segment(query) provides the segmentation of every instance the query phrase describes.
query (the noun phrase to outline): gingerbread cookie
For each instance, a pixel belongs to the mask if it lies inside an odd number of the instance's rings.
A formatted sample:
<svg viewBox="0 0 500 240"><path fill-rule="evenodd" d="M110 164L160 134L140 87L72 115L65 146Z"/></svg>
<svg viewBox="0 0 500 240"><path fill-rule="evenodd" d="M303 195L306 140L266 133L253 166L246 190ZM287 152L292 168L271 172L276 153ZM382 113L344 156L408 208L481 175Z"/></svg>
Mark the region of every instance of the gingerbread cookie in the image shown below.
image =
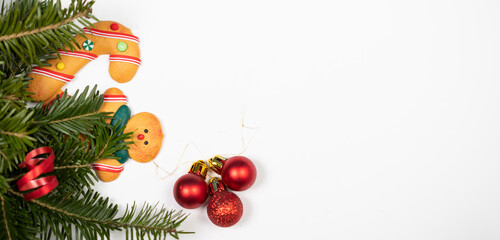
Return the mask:
<svg viewBox="0 0 500 240"><path fill-rule="evenodd" d="M103 159L95 162L93 165L98 177L104 182L115 181L123 170L123 164L130 158L138 162L146 163L154 159L160 151L164 135L163 134L161 124L158 118L151 113L143 112L137 114L131 117L131 112L126 104L127 98L119 88L110 88L104 92L104 102L99 111L102 112L113 112L113 117L110 123L118 128L125 126L124 133L132 133L133 144L129 145L129 149L117 151L113 154L120 159L117 160L113 159Z"/></svg>
<svg viewBox="0 0 500 240"><path fill-rule="evenodd" d="M133 132L132 138L135 144L130 145L129 154L131 158L138 162L146 163L150 161L155 158L158 153L160 149L162 144L163 134L160 122L158 118L154 115L150 113L146 112L142 112L135 115L130 119L126 125L124 132Z"/></svg>
<svg viewBox="0 0 500 240"><path fill-rule="evenodd" d="M120 175L124 168L123 164L122 164L115 159L101 159L92 164L95 170L96 170L96 174L101 181L106 182L110 182L116 180Z"/></svg>
<svg viewBox="0 0 500 240"><path fill-rule="evenodd" d="M116 88L108 88L104 93L104 101L99 110L99 112L108 112L115 113L118 109L119 107L128 103L128 99L127 98L120 89ZM107 119L106 122L109 123L111 122L111 119Z"/></svg>
<svg viewBox="0 0 500 240"><path fill-rule="evenodd" d="M124 83L129 81L133 78L141 63L139 48L139 38L133 35L131 30L116 22L110 21L101 21L94 24L95 28L84 28L86 39L78 34L75 38L81 49L76 51L64 50L59 50L60 58L52 59L46 61L53 66L47 67L34 67L29 77L33 78L29 84L28 91L35 93L31 96L37 101L49 102L61 93L61 88L67 83L74 79L76 73L89 62L95 59L100 55L110 55L109 73L114 80L120 83Z"/></svg>

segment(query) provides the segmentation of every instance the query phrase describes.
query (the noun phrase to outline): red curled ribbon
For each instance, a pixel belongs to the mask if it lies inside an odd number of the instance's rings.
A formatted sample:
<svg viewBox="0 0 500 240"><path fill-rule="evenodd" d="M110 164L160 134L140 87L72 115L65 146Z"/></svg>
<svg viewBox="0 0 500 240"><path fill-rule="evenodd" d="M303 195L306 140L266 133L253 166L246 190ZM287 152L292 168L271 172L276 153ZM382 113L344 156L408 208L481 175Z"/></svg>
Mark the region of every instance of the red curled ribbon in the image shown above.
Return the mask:
<svg viewBox="0 0 500 240"><path fill-rule="evenodd" d="M25 201L29 201L41 197L47 194L59 185L56 176L49 176L41 178L35 179L43 173L47 173L53 171L54 167L54 162L55 156L51 147L41 147L36 149L35 149L28 153L25 158L25 161L18 165L22 168L27 167L29 171L15 183L17 184L20 191L25 191L37 188L39 188L31 192L24 194ZM45 158L35 158L39 155L49 153L49 156ZM41 163L37 165L41 161Z"/></svg>

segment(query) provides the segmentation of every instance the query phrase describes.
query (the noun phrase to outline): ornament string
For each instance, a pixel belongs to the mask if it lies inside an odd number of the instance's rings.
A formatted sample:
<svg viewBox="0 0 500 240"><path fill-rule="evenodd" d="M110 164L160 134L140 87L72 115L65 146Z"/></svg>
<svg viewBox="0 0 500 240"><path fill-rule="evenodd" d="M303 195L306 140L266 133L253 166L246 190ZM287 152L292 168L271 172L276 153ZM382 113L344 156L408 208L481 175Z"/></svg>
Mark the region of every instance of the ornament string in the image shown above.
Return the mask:
<svg viewBox="0 0 500 240"><path fill-rule="evenodd" d="M44 173L52 172L54 169L54 162L55 156L52 148L48 147L42 147L35 149L28 153L25 158L25 161L18 165L22 168L26 168L29 170L24 176L19 179L16 183L20 191L25 191L35 189L37 189L23 195L26 201L29 201L34 199L39 198L49 193L58 186L58 181L56 176L48 176L36 179L39 176ZM46 154L50 154L44 158L35 158L42 154Z"/></svg>
<svg viewBox="0 0 500 240"><path fill-rule="evenodd" d="M260 129L260 127L253 127L245 125L245 118L246 112L245 105L243 105L243 108L241 122L241 127L240 131L241 135L242 147L242 151L236 154L232 153L218 154L225 157L241 155L246 152L249 147L253 141ZM207 159L205 155L194 142L189 142L185 147L178 161L174 170L170 172L159 166L154 160L152 161L156 167L156 175L159 176L158 169L166 173L166 176L160 177L162 180L168 177L173 176L178 169L183 166L187 164L191 164L196 161L187 161L181 162L187 150L190 145L194 146L203 158L203 159ZM247 144L245 144L245 137L244 130L246 129L255 130ZM207 175L210 178L215 176L209 171Z"/></svg>
<svg viewBox="0 0 500 240"><path fill-rule="evenodd" d="M193 142L189 142L185 147L178 161L177 162L175 169L171 172L168 171L161 167L153 160L152 162L155 164L156 168L156 173L157 177L159 175L158 170L162 170L163 172L168 173L164 176L159 178L163 179L162 180L168 177L173 176L178 169L183 166L187 164L191 164L195 162L196 161L187 161L181 162L189 146L194 146L200 154L200 155L205 156L201 151L197 145Z"/></svg>
<svg viewBox="0 0 500 240"><path fill-rule="evenodd" d="M224 157L227 157L241 155L246 152L249 147L253 141L260 129L260 127L251 127L246 125L245 122L245 118L246 112L245 105L243 105L242 117L241 122L241 126L240 130L242 143L242 151L236 154L232 153L218 154ZM244 130L247 129L254 130L254 131L248 142L248 144L245 144Z"/></svg>

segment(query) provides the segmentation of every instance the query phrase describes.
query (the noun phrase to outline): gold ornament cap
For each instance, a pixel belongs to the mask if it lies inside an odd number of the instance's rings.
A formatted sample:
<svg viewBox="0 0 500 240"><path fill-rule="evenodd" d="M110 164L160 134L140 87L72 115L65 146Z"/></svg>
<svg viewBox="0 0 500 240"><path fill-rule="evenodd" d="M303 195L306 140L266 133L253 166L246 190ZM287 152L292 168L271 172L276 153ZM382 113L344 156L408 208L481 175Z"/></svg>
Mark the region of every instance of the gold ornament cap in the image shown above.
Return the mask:
<svg viewBox="0 0 500 240"><path fill-rule="evenodd" d="M222 166L223 168L225 161L228 159L218 155L217 154L214 158L210 158L208 161L209 163L210 169L218 174L221 174Z"/></svg>
<svg viewBox="0 0 500 240"><path fill-rule="evenodd" d="M217 177L212 177L214 178L211 178L208 186L209 188L209 193L210 195L214 195L216 192L221 191L225 191L227 190L226 186L223 182L222 180Z"/></svg>
<svg viewBox="0 0 500 240"><path fill-rule="evenodd" d="M190 169L189 172L190 173L195 174L205 179L207 174L208 168L206 163L202 160L198 160L198 161L192 164Z"/></svg>

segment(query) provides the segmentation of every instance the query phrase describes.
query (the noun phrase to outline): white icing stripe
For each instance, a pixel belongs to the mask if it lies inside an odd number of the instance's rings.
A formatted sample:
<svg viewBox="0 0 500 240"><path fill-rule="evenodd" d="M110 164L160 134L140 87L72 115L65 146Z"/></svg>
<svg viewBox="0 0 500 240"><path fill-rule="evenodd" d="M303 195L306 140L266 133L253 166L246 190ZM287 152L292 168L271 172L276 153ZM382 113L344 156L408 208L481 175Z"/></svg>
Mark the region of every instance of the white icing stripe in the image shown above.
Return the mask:
<svg viewBox="0 0 500 240"><path fill-rule="evenodd" d="M127 98L125 97L104 97L104 100L127 100Z"/></svg>
<svg viewBox="0 0 500 240"><path fill-rule="evenodd" d="M83 59L91 60L91 61L95 59L96 58L92 58L87 56L81 55L77 55L62 53L59 54L62 55L74 57L85 58Z"/></svg>
<svg viewBox="0 0 500 240"><path fill-rule="evenodd" d="M98 57L96 56L92 56L85 54L77 53L73 52L59 51L59 54L62 55L76 57L87 59L92 61L93 60L94 60Z"/></svg>
<svg viewBox="0 0 500 240"><path fill-rule="evenodd" d="M123 102L128 103L128 99L126 98L116 98L114 99L104 98L104 102Z"/></svg>
<svg viewBox="0 0 500 240"><path fill-rule="evenodd" d="M141 61L139 60L132 59L128 58L116 57L111 57L110 56L109 61L126 62L134 64L139 66L141 65Z"/></svg>
<svg viewBox="0 0 500 240"><path fill-rule="evenodd" d="M110 59L122 59L131 61L135 61L140 63L142 61L138 58L128 56L120 55L110 55Z"/></svg>
<svg viewBox="0 0 500 240"><path fill-rule="evenodd" d="M41 75L49 77L66 83L70 82L72 79L73 78L69 78L62 76L61 76L45 71L38 69L33 69L32 73Z"/></svg>
<svg viewBox="0 0 500 240"><path fill-rule="evenodd" d="M94 167L95 170L99 171L114 172L120 172L124 170L122 169L106 168L103 167Z"/></svg>
<svg viewBox="0 0 500 240"><path fill-rule="evenodd" d="M108 95L104 95L104 102L121 102L128 103L128 99L126 95L114 95L110 94Z"/></svg>
<svg viewBox="0 0 500 240"><path fill-rule="evenodd" d="M140 63L139 63L132 61L118 60L109 60L112 61L121 62L125 62L137 65L138 66L140 66Z"/></svg>
<svg viewBox="0 0 500 240"><path fill-rule="evenodd" d="M124 165L118 166L114 166L102 164L96 163L94 163L94 167L104 169L122 170L124 169L123 166Z"/></svg>
<svg viewBox="0 0 500 240"><path fill-rule="evenodd" d="M124 167L124 165L117 166L113 166L104 164L97 163L93 163L93 167L97 170L104 170L119 171L123 171Z"/></svg>
<svg viewBox="0 0 500 240"><path fill-rule="evenodd" d="M133 36L125 35L120 35L101 31L93 29L92 32L88 29L85 28L83 29L85 33L90 34L97 36L109 38L119 39L131 41L138 43L139 43L139 39L137 37Z"/></svg>
<svg viewBox="0 0 500 240"><path fill-rule="evenodd" d="M121 100L104 100L104 102L122 102L127 103L129 102L125 99Z"/></svg>

